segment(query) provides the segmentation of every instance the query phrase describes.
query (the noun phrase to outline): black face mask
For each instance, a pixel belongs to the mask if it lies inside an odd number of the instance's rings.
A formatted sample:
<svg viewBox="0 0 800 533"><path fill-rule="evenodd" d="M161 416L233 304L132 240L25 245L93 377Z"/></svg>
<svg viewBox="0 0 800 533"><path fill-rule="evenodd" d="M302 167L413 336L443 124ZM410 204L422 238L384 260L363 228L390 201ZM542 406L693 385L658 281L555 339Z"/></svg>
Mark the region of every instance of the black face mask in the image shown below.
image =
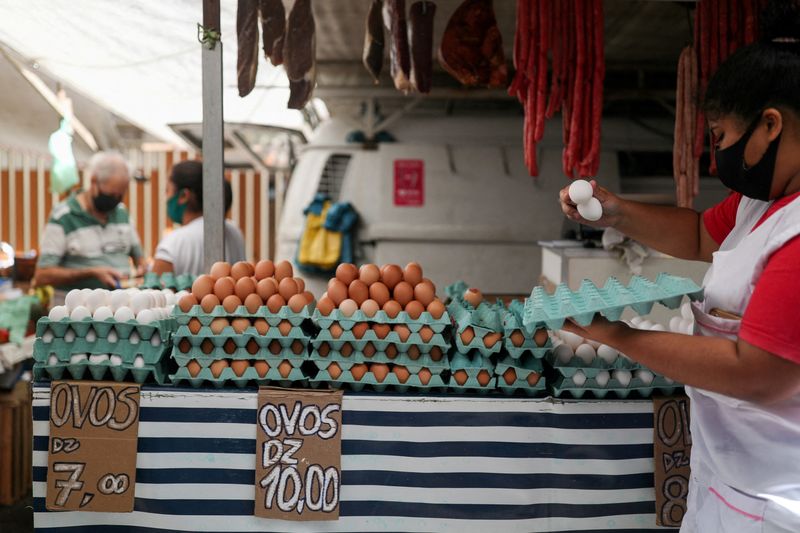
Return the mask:
<svg viewBox="0 0 800 533"><path fill-rule="evenodd" d="M760 115L748 128L742 137L734 144L722 150L716 150L715 159L719 178L726 187L749 198L766 201L770 199L771 186L773 181L777 155L781 134L772 141L759 162L749 168L746 167L744 156L746 146L761 119Z"/></svg>
<svg viewBox="0 0 800 533"><path fill-rule="evenodd" d="M94 208L101 213L107 213L116 208L121 201L121 197L102 193L103 192L98 192L98 194L92 199Z"/></svg>

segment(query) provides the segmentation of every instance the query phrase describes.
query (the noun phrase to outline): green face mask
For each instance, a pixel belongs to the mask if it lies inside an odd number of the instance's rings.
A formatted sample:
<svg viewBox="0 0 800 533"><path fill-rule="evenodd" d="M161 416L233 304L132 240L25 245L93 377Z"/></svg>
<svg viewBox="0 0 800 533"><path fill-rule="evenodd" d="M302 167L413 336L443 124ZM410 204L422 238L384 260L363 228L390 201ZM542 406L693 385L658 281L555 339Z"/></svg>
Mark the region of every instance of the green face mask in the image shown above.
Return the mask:
<svg viewBox="0 0 800 533"><path fill-rule="evenodd" d="M183 224L183 217L187 204L179 204L179 198L182 190L179 190L176 194L168 199L167 204L167 215L172 221L178 224Z"/></svg>

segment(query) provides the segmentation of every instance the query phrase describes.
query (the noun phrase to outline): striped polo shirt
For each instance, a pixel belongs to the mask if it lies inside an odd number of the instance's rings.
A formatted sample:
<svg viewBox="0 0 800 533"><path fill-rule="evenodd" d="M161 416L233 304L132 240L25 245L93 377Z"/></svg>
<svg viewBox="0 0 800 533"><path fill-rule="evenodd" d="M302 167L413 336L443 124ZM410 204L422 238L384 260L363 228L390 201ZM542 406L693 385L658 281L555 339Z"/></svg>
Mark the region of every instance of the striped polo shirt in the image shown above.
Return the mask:
<svg viewBox="0 0 800 533"><path fill-rule="evenodd" d="M54 266L75 269L103 266L114 268L124 275L130 274L130 258L137 262L142 255L141 244L136 231L130 223L128 213L122 202L108 214L108 221L104 224L82 208L74 193L68 199L54 207L41 239L38 267L42 268ZM74 288L100 288L104 286L97 278L87 278L75 284L57 288L67 290Z"/></svg>

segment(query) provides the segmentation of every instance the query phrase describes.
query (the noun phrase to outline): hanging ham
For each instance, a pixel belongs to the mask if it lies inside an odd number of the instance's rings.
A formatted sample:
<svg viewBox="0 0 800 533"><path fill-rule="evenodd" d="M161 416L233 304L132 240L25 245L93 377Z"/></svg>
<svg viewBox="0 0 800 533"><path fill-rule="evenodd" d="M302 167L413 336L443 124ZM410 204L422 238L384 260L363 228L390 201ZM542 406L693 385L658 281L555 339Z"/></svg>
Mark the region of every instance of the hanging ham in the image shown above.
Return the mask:
<svg viewBox="0 0 800 533"><path fill-rule="evenodd" d="M383 7L383 18L385 26L389 29L390 41L390 72L396 88L407 94L412 89L410 78L411 63L409 45L405 4L405 0L386 0Z"/></svg>
<svg viewBox="0 0 800 533"><path fill-rule="evenodd" d="M263 49L266 58L270 60L273 65L277 66L283 64L283 51L286 26L286 15L282 0L259 0L259 12L262 30Z"/></svg>
<svg viewBox="0 0 800 533"><path fill-rule="evenodd" d="M364 66L373 78L376 84L379 82L384 60L385 37L382 16L382 0L372 0L370 4L366 25L363 54L362 58Z"/></svg>
<svg viewBox="0 0 800 533"><path fill-rule="evenodd" d="M314 88L316 71L315 66L315 23L311 6L311 0L296 0L288 19L283 56L285 69L290 82L290 95L289 104L291 108L302 109L310 99Z"/></svg>
<svg viewBox="0 0 800 533"><path fill-rule="evenodd" d="M436 10L436 4L427 0L421 0L411 5L409 20L409 37L411 53L411 84L419 93L429 93L432 85L433 65L433 43L434 17Z"/></svg>
<svg viewBox="0 0 800 533"><path fill-rule="evenodd" d="M258 29L259 17L258 4L257 0L238 0L236 29L238 50L237 57L237 77L239 96L244 97L252 91L255 85L258 63L258 55L259 34Z"/></svg>

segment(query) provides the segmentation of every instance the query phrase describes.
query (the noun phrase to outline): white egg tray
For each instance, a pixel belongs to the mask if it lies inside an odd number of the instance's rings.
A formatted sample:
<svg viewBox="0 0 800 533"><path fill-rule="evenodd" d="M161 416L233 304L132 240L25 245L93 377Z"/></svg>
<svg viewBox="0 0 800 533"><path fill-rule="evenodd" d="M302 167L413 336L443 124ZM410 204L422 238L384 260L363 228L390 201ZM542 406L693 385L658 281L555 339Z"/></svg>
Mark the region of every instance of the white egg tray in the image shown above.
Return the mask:
<svg viewBox="0 0 800 533"><path fill-rule="evenodd" d="M140 339L149 340L157 331L163 340L168 340L173 332L177 329L177 322L171 318L155 321L148 324L143 324L133 320L122 322L113 319L97 320L90 318L79 320L73 320L68 317L54 322L45 316L37 321L36 334L38 338L48 339L46 333L50 332L54 338L68 338L71 330L75 338L85 338L91 329L95 332L98 338L107 338L113 330L119 340L126 340L135 330Z"/></svg>
<svg viewBox="0 0 800 533"><path fill-rule="evenodd" d="M588 378L584 384L579 386L566 377L557 378L550 388L551 394L557 398L568 393L576 399L580 399L587 395L602 399L612 393L620 398L628 398L633 392L644 397L650 397L655 391L665 395L672 395L683 386L676 383L667 381L661 376L655 376L651 383L647 383L640 379L634 377L626 386L612 377L605 386L601 386L592 378Z"/></svg>
<svg viewBox="0 0 800 533"><path fill-rule="evenodd" d="M72 379L79 380L88 379L87 374L95 381L103 381L109 378L117 382L133 381L140 384L151 381L161 385L166 384L166 372L163 363L153 364L147 364L135 367L126 363L117 366L109 361L93 363L87 359L76 363L61 362L54 364L36 362L34 366L34 380L43 381L48 379L57 380L65 379L70 375Z"/></svg>

